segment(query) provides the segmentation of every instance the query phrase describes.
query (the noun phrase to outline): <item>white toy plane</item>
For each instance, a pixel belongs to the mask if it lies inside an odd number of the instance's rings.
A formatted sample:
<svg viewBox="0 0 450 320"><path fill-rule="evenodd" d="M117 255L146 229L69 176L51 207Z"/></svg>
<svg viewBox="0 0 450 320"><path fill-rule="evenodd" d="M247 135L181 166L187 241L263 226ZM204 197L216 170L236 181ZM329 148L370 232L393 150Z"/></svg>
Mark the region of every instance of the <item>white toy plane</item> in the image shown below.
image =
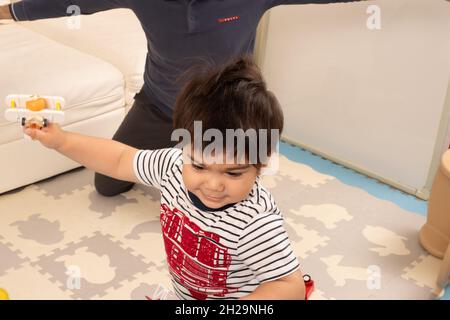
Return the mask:
<svg viewBox="0 0 450 320"><path fill-rule="evenodd" d="M41 129L47 126L49 122L61 123L64 119L64 111L62 111L65 105L65 101L63 97L51 96L21 95L8 95L5 101L8 107L5 112L5 117L8 121L15 122L19 122L23 126Z"/></svg>

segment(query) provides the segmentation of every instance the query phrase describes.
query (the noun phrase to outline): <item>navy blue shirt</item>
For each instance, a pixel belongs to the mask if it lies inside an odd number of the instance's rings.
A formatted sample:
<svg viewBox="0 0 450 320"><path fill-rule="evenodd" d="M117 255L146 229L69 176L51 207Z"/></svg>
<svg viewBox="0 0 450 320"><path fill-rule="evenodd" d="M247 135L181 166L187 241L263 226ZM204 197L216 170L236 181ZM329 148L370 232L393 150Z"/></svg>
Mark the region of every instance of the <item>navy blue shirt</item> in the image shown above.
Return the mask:
<svg viewBox="0 0 450 320"><path fill-rule="evenodd" d="M90 14L116 8L129 8L136 14L146 35L148 44L148 51L144 77L144 90L150 102L167 115L171 116L176 97L183 83L177 80L183 73L194 65L205 63L216 64L223 64L240 55L253 53L257 27L260 20L265 11L277 5L290 4L327 3L350 2L358 0L177 0L24 0L9 6L15 20L33 20L66 16L68 7L72 5L79 5L82 14Z"/></svg>

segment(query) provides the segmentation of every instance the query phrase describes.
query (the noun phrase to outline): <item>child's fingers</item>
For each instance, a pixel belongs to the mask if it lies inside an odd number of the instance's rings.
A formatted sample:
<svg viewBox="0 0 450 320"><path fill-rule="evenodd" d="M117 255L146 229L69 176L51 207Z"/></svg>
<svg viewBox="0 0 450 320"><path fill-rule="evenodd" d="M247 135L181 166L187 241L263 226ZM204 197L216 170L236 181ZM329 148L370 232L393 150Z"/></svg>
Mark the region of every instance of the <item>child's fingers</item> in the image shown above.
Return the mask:
<svg viewBox="0 0 450 320"><path fill-rule="evenodd" d="M46 127L41 128L41 130L39 131L46 132L54 132L55 128L56 128L56 124L49 122Z"/></svg>
<svg viewBox="0 0 450 320"><path fill-rule="evenodd" d="M34 135L34 129L28 128L25 127L23 130L25 134L29 136L29 137L33 139Z"/></svg>
<svg viewBox="0 0 450 320"><path fill-rule="evenodd" d="M44 127L45 131L59 131L61 129L59 125L58 124L53 122L49 122L47 127Z"/></svg>
<svg viewBox="0 0 450 320"><path fill-rule="evenodd" d="M45 138L46 134L46 132L42 132L44 131L38 129L34 129L34 139L41 141Z"/></svg>
<svg viewBox="0 0 450 320"><path fill-rule="evenodd" d="M41 130L30 128L25 128L25 133L30 136L33 140L38 140L40 141L45 135Z"/></svg>

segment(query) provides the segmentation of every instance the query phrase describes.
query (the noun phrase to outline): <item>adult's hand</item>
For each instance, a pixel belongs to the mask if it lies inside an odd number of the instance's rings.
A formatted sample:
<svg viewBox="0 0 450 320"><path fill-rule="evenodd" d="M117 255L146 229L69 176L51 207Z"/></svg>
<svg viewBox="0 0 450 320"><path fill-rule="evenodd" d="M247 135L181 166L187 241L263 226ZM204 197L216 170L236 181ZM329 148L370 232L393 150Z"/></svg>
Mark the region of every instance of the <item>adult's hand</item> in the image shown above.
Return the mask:
<svg viewBox="0 0 450 320"><path fill-rule="evenodd" d="M4 20L9 20L13 19L12 14L11 16L10 10L8 5L3 5L1 6L0 7L0 22L4 22Z"/></svg>

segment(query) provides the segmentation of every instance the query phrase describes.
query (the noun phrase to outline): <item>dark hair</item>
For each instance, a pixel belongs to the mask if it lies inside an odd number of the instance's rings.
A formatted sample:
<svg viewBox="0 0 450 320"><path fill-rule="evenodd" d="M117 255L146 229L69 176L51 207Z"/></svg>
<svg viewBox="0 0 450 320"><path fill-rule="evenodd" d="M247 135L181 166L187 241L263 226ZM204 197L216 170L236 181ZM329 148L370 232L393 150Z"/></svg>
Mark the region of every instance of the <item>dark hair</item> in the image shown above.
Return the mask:
<svg viewBox="0 0 450 320"><path fill-rule="evenodd" d="M186 129L194 138L194 121L202 121L202 134L209 129L218 129L225 137L227 129L243 129L243 132L253 128L258 132L256 140L257 150L263 147L267 150L265 157L258 154L258 158L254 163L258 168L263 164L267 163L267 159L273 152L277 142L272 143L272 130L277 130L280 136L284 125L283 114L278 101L272 92L268 90L260 70L251 57L245 56L235 60L231 63L221 67L200 72L193 76L189 82L182 89L176 101L173 116L174 129ZM245 153L248 158L250 142L246 136L246 142ZM262 140L259 133L261 129L266 129L267 134ZM202 141L203 149L213 141Z"/></svg>

